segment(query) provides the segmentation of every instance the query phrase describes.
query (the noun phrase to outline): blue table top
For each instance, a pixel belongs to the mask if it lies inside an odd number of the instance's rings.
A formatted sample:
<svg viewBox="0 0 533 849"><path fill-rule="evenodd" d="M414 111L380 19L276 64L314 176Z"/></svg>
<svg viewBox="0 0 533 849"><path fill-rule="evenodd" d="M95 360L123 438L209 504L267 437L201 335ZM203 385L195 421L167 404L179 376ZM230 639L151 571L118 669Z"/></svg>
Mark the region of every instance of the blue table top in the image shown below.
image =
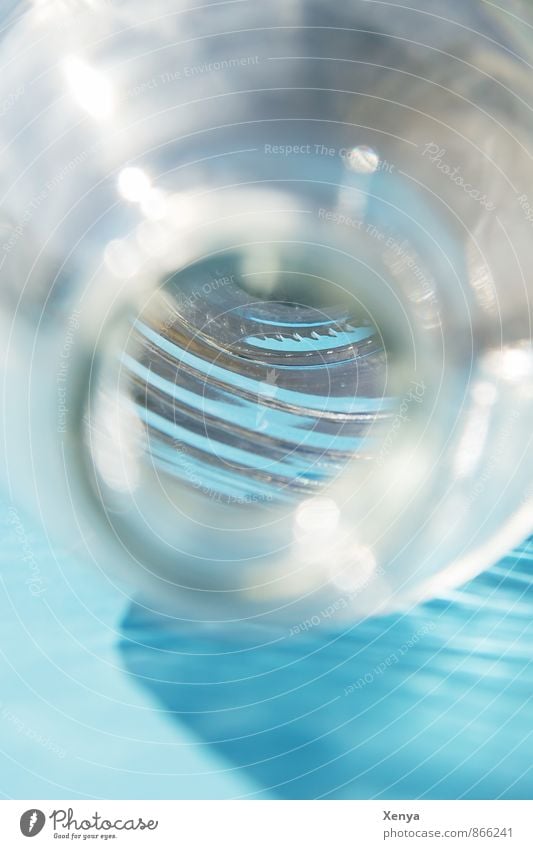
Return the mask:
<svg viewBox="0 0 533 849"><path fill-rule="evenodd" d="M298 634L274 629L218 630L205 626L192 632L153 613L138 599L132 601L102 575L79 563L74 552L51 551L49 542L22 513L5 502L0 507L1 534L0 715L0 793L9 798L373 798L531 798L533 787L532 747L533 547L527 545L463 588L405 614L368 620L341 632L322 627Z"/></svg>

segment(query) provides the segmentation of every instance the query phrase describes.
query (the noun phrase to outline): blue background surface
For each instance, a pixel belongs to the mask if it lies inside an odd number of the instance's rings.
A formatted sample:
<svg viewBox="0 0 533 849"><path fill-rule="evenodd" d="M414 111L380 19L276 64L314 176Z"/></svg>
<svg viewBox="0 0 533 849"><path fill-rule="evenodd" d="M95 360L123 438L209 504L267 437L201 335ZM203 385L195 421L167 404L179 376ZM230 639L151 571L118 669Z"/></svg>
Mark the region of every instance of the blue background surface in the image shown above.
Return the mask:
<svg viewBox="0 0 533 849"><path fill-rule="evenodd" d="M31 799L122 798L227 798L250 792L249 782L231 765L224 764L218 754L199 744L188 728L177 726L155 699L123 671L120 653L120 624L129 601L99 574L95 574L77 562L75 553L56 551L52 557L49 544L23 514L11 512L12 508L5 501L0 507L1 536L0 703L0 792L3 797Z"/></svg>
<svg viewBox="0 0 533 849"><path fill-rule="evenodd" d="M363 621L341 634L327 625L294 636L289 630L197 628L192 632L153 613L139 601L131 601L105 577L77 563L76 552L55 552L24 515L5 502L0 508L2 539L0 654L0 792L7 798L372 798L531 798L533 787L533 717L531 546L526 546L463 588L407 614Z"/></svg>

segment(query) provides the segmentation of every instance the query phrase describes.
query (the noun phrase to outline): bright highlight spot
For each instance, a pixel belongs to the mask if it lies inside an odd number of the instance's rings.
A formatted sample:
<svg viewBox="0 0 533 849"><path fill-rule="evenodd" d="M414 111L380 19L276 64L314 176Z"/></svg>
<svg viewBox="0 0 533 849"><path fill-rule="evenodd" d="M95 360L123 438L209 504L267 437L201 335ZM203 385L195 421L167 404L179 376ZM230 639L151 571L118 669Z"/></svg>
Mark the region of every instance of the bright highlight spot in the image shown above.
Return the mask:
<svg viewBox="0 0 533 849"><path fill-rule="evenodd" d="M152 190L151 182L148 176L142 169L134 167L126 167L120 173L118 179L118 190L121 196L126 200L135 203L141 203L146 202L149 197Z"/></svg>
<svg viewBox="0 0 533 849"><path fill-rule="evenodd" d="M98 428L93 428L91 432L91 449L98 471L105 482L113 491L133 493L138 487L140 482L139 465L138 460L146 446L143 427L136 416L119 404L119 400L105 397L103 393L99 400L102 407Z"/></svg>
<svg viewBox="0 0 533 849"><path fill-rule="evenodd" d="M346 159L347 167L353 171L362 174L372 174L378 169L380 161L380 157L374 149L366 145L362 145L353 148L349 153Z"/></svg>
<svg viewBox="0 0 533 849"><path fill-rule="evenodd" d="M312 535L314 538L328 536L336 530L339 524L340 515L340 511L336 503L332 498L321 497L307 500L300 504L297 509L295 515L295 529L297 533L301 532Z"/></svg>
<svg viewBox="0 0 533 849"><path fill-rule="evenodd" d="M108 80L104 75L93 68L85 61L74 55L70 55L63 60L63 68L69 88L77 103L89 114L95 119L100 120L110 117L114 110L114 96L112 88Z"/></svg>
<svg viewBox="0 0 533 849"><path fill-rule="evenodd" d="M517 349L509 348L498 352L494 352L491 358L490 364L497 377L511 383L524 381L532 376L533 370L533 352L530 348Z"/></svg>

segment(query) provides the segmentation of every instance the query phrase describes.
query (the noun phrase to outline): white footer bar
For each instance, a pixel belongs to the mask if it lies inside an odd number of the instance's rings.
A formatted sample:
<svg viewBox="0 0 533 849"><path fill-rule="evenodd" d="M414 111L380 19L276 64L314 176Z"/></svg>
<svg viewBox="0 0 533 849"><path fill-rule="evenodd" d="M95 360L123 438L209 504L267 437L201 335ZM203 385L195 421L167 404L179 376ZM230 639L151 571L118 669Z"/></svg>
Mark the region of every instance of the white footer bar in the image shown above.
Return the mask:
<svg viewBox="0 0 533 849"><path fill-rule="evenodd" d="M372 849L379 846L402 847L409 849L432 847L508 847L512 849L533 849L533 803L526 801L227 801L0 801L0 845L7 847L29 846L42 847L70 845L129 847L196 847L208 849L283 849L292 845L306 849L323 849L333 847Z"/></svg>

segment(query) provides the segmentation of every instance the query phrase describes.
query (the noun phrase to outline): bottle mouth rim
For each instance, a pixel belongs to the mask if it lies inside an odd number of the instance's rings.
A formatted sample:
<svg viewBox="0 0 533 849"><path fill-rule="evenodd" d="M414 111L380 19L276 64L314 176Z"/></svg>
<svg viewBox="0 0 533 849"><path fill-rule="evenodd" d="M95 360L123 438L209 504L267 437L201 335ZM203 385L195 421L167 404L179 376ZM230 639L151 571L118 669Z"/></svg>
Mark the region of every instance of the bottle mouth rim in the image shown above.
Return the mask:
<svg viewBox="0 0 533 849"><path fill-rule="evenodd" d="M164 581L179 582L182 588L188 585L191 592L210 593L215 589L222 597L237 596L253 608L262 605L261 592L267 597L269 593L268 586L272 588L270 603L276 603L279 595L276 585L286 583L280 568L280 562L292 573L306 573L303 583L313 595L312 582L330 584L330 576L324 578L323 567L314 560L310 565L300 564L294 570L290 565L295 559L295 550L302 556L301 541L295 540L295 528L301 520L298 503L287 509L272 509L272 505L253 501L245 506L251 518L243 523L241 517L233 529L230 517L239 512L234 504L199 504L198 509L203 521L188 523L190 533L205 535L204 544L193 558L184 556L182 564L176 562L176 551L164 566L160 550L154 559L159 560L158 570ZM266 245L307 252L319 245L326 256L323 261L331 270L331 256L339 256L337 281L341 290L360 301L359 282L354 288L353 277L348 274L348 269L355 261L362 267L360 252L355 258L354 251L343 251L340 245L335 247L309 237L309 227L302 233L299 220L289 213L290 223L280 221L280 198L278 194L267 196L260 192L261 223L258 228L257 217L251 226L249 216L243 213L240 222L235 215L230 225L220 229L206 228L211 237L207 244L204 238L200 239L201 250L195 248L194 240L188 240L185 256L181 240L169 239L169 251L154 258L148 254L135 280L128 276L124 284L132 308L139 310L139 304L145 305L164 280L175 274L176 267L187 269L206 257L219 256L223 251L239 249L247 262L257 248ZM89 462L86 473L97 509L106 513L102 505L106 500L102 484ZM115 316L115 340L110 343L116 347L121 334L131 333L131 324L125 321L126 312L122 304L111 313ZM101 339L92 346L97 358L92 364L92 380L98 371L98 363L107 347ZM150 545L140 545L138 557L133 553L143 568L150 570ZM220 565L224 563L237 565L237 575L220 579ZM332 504L331 485L326 485L318 503ZM341 472L342 480L348 475L348 485L340 483L344 499L349 489L351 472ZM368 564L372 560L368 546L362 543L358 546ZM246 580L246 562L257 564L248 570L256 573L251 582ZM260 535L256 528L264 521L271 538L265 541L265 531ZM175 497L184 500L192 498L190 494L178 487ZM258 546L243 543L245 538L252 538L255 533L260 537ZM239 556L234 540L236 531L245 554ZM380 296L376 297L376 287L372 287L372 304L380 304ZM225 555L222 540L234 537ZM278 545L272 543L272 528L279 536ZM217 213L210 205L209 213L215 217ZM314 579L309 580L312 571L318 572ZM265 555L265 543L270 551L269 557ZM241 195L234 202L244 203ZM178 581L181 568L184 580ZM176 254L182 259L177 267ZM384 291L390 292L390 287L384 286ZM259 229L262 239L256 238ZM182 536L188 536L185 528ZM272 209L268 210L268 200Z"/></svg>

